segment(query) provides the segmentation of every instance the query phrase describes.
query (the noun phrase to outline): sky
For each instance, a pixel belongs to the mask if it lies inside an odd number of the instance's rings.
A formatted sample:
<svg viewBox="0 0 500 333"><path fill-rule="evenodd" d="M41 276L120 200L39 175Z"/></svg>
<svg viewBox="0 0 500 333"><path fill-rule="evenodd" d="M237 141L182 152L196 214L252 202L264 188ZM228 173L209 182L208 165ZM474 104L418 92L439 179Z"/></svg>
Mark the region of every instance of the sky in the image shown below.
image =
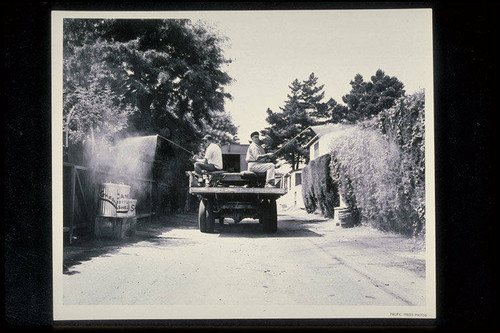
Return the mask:
<svg viewBox="0 0 500 333"><path fill-rule="evenodd" d="M289 86L295 79L303 82L313 72L318 79L318 85L324 85L325 103L330 97L342 104L342 97L352 89L349 83L359 72L367 82L378 69L382 69L387 75L397 77L405 86L406 93L410 94L420 89L432 90L432 13L430 9L393 9L389 10L324 10L302 11L256 11L200 12L183 14L192 19L201 19L229 39L224 52L226 57L234 61L224 69L235 81L226 89L234 98L226 103L226 108L239 130L238 135L242 143L246 143L251 132L261 130L270 125L265 121L267 108L279 113L290 91Z"/></svg>
<svg viewBox="0 0 500 333"><path fill-rule="evenodd" d="M318 79L318 85L324 85L325 103L330 97L342 104L342 96L350 92L351 87L349 83L359 72L367 82L381 68L387 75L397 77L405 86L406 93L410 94L425 88L427 104L433 91L432 44L432 9L374 9L369 10L327 10L237 11L119 12L64 12L61 16L79 18L83 17L132 18L187 18L193 21L202 21L228 40L224 47L224 56L234 61L223 68L235 81L224 89L233 96L233 100L226 100L225 110L229 113L238 129L238 135L241 143L248 143L250 132L259 131L270 125L265 121L267 108L279 113L290 92L289 85L296 79L303 82L313 72ZM60 38L55 28L55 37ZM56 26L61 27L60 21Z"/></svg>

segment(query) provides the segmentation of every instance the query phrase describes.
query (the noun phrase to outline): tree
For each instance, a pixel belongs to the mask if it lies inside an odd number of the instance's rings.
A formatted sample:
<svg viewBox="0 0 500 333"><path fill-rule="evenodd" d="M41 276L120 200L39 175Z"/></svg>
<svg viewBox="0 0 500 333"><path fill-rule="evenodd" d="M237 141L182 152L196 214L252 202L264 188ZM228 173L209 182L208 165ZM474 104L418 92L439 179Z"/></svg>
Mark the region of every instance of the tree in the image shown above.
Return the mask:
<svg viewBox="0 0 500 333"><path fill-rule="evenodd" d="M331 120L329 120L333 123L339 123L346 119L349 110L347 106L337 103L333 98L329 98L331 99L327 102L327 109L332 111L331 112Z"/></svg>
<svg viewBox="0 0 500 333"><path fill-rule="evenodd" d="M64 74L63 94L64 108L63 117L65 125L69 130L69 140L74 143L79 142L85 142L90 136L94 135L108 139L128 126L128 119L136 111L136 107L125 99L125 89L120 89L124 78L124 73L119 73L113 65L106 61L106 54L116 51L116 46L105 42L98 41L91 46L86 45L76 48L73 56L67 57L64 62Z"/></svg>
<svg viewBox="0 0 500 333"><path fill-rule="evenodd" d="M378 114L382 111L392 107L397 99L405 94L403 83L399 81L396 77L391 77L387 75L380 68L369 82L364 82L362 75L358 74L355 77L350 83L352 87L350 93L342 97L343 101L347 105L348 111L344 116L346 120L353 122L371 117ZM345 110L338 109L334 115L337 119Z"/></svg>
<svg viewBox="0 0 500 333"><path fill-rule="evenodd" d="M366 94L366 84L363 80L363 75L357 74L354 79L350 81L351 89L350 93L342 97L343 102L347 104L348 111L345 119L352 122L362 118L361 110L363 109L364 105L363 101Z"/></svg>
<svg viewBox="0 0 500 333"><path fill-rule="evenodd" d="M70 19L64 21L64 93L63 116L70 129L70 139L80 143L98 129L100 135L113 139L132 134L144 136L159 134L189 151L196 151L205 132L217 133L222 140L231 140L237 129L224 109L225 100L232 98L225 90L225 86L231 83L231 79L224 69L231 61L224 57L223 49L226 39L212 31L209 26L201 22L194 23L189 20L134 20ZM185 193L187 180L184 173L191 168L190 155L164 139L156 148L153 174L158 188L158 200L167 204L157 208L171 211L183 208L184 197L179 193Z"/></svg>
<svg viewBox="0 0 500 333"><path fill-rule="evenodd" d="M137 112L129 113L126 130L145 134L166 133L181 144L193 147L197 146L201 137L201 132L217 118L216 113L224 112L224 100L232 97L224 91L224 86L230 83L232 79L222 70L230 61L223 57L223 45L226 39L212 32L208 26L202 23L193 24L188 20L66 20L65 25L65 91L68 97L65 101L64 114L68 116L73 105L84 103L76 91L82 87L90 86L89 75L96 68L105 68L106 72L99 75L101 82L95 86L97 90L105 90L106 83L122 104L120 108L124 111L127 104ZM74 111L71 119L79 118L81 113Z"/></svg>
<svg viewBox="0 0 500 333"><path fill-rule="evenodd" d="M296 78L289 87L290 91L285 102L283 107L280 107L281 112L274 112L268 108L267 112L268 116L266 120L270 126L265 128L262 132L265 137L264 141L268 149L273 150L280 150L277 156L282 158L288 162L294 170L299 168L300 162L307 162L309 155L305 145L312 137L312 133L307 131L298 136L302 132L310 126L317 124L324 120L331 112L329 108L330 104L321 102L324 97L323 85L317 85L318 78L312 73L307 80L301 82Z"/></svg>
<svg viewBox="0 0 500 333"><path fill-rule="evenodd" d="M218 142L222 145L236 143L237 127L233 124L231 116L227 113L223 112L215 113L212 119L212 124L204 132L212 135L215 139Z"/></svg>
<svg viewBox="0 0 500 333"><path fill-rule="evenodd" d="M318 78L312 72L308 79L303 81L301 86L300 93L300 97L303 108L309 112L309 115L314 118L322 118L328 116L327 107L328 107L327 103L321 103L324 97L323 85L318 86Z"/></svg>

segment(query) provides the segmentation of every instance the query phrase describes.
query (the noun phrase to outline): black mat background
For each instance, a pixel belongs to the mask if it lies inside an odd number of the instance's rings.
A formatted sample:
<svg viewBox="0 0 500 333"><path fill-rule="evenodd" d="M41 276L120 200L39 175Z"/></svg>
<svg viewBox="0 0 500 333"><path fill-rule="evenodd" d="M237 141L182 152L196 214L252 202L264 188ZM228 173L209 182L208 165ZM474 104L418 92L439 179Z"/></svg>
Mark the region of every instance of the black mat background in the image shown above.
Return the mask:
<svg viewBox="0 0 500 333"><path fill-rule="evenodd" d="M433 329L489 329L498 328L498 121L499 6L491 2L420 2L398 3L376 2L362 3L320 2L294 3L272 2L223 3L85 2L15 1L2 3L3 76L2 130L3 136L3 229L5 239L3 328L9 330L24 328L59 330L52 321L51 190L50 9L77 10L132 10L275 9L325 9L430 7L434 8L435 88L435 120L437 235L437 320L423 323ZM91 323L95 327L146 325L152 327L159 325L170 327L243 327L254 329L277 327L344 329L348 327L365 328L404 326L408 328L418 327L422 322L386 320L298 320L272 320L117 322Z"/></svg>

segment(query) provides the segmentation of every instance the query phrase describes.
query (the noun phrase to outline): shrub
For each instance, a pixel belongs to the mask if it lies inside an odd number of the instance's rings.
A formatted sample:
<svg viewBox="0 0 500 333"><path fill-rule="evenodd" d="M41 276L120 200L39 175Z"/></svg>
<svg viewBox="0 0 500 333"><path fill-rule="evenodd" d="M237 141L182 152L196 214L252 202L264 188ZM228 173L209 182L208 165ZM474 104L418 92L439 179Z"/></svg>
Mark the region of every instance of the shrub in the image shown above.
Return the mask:
<svg viewBox="0 0 500 333"><path fill-rule="evenodd" d="M313 213L317 210L316 201L313 191L313 181L311 168L308 166L312 163L310 161L309 165L304 168L302 172L302 194L305 207L308 213Z"/></svg>
<svg viewBox="0 0 500 333"><path fill-rule="evenodd" d="M399 201L403 218L407 219L412 222L408 227L414 235L425 232L425 118L425 94L423 90L405 98L399 99L395 106L382 113L378 125L382 132L388 139L396 142L400 148L401 152L401 180L398 190Z"/></svg>
<svg viewBox="0 0 500 333"><path fill-rule="evenodd" d="M331 153L334 164L332 178L337 179L341 185L341 194L350 211L355 214L361 214L361 219L370 223L377 228L384 230L392 230L393 226L397 224L393 210L395 206L396 191L398 180L398 172L399 150L395 144L387 141L377 131L373 129L356 126L347 128L338 133L331 143Z"/></svg>
<svg viewBox="0 0 500 333"><path fill-rule="evenodd" d="M334 182L338 184L342 198L352 213L359 214L362 222L370 224L379 229L395 231L403 234L416 236L425 232L425 178L424 115L424 93L420 92L413 95L399 99L395 106L383 112L378 116L355 125L345 126L333 134L330 141L331 161L331 176Z"/></svg>
<svg viewBox="0 0 500 333"><path fill-rule="evenodd" d="M310 162L303 170L303 183L302 190L304 202L307 211L311 213L315 211L319 208L324 217L334 218L334 208L339 205L338 187L330 175L330 155L326 154Z"/></svg>
<svg viewBox="0 0 500 333"><path fill-rule="evenodd" d="M343 199L343 203L345 204L353 219L354 225L358 225L361 221L361 217L360 210L357 204L356 198L350 177L346 173L344 168L342 168L336 157L332 157L330 166L332 180L338 184L339 192ZM339 200L340 202L340 195Z"/></svg>

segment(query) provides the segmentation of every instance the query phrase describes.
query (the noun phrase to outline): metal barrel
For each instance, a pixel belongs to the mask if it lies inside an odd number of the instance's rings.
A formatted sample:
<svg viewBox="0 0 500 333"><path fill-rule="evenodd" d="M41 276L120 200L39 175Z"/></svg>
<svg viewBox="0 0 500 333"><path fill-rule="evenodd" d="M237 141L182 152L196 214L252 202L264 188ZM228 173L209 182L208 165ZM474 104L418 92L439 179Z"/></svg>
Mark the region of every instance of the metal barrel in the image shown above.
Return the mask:
<svg viewBox="0 0 500 333"><path fill-rule="evenodd" d="M130 194L130 186L124 184L104 183L99 185L98 200L99 198L98 207L98 216L107 217L124 217L128 212L128 201Z"/></svg>
<svg viewBox="0 0 500 333"><path fill-rule="evenodd" d="M335 208L335 214L337 214L341 226L345 228L349 228L354 226L352 215L348 208Z"/></svg>
<svg viewBox="0 0 500 333"><path fill-rule="evenodd" d="M130 197L130 193L131 187L130 185L122 184L116 184L117 188L117 198L120 199L129 199Z"/></svg>
<svg viewBox="0 0 500 333"><path fill-rule="evenodd" d="M129 212L129 199L124 198L122 199L118 199L117 202L116 213L116 217L123 218L123 217L127 217Z"/></svg>
<svg viewBox="0 0 500 333"><path fill-rule="evenodd" d="M136 215L136 210L137 200L135 199L130 199L128 200L129 204L128 217L135 217Z"/></svg>
<svg viewBox="0 0 500 333"><path fill-rule="evenodd" d="M130 187L129 185L121 184L117 184L117 199L116 216L119 217L127 217L128 215L129 209Z"/></svg>

